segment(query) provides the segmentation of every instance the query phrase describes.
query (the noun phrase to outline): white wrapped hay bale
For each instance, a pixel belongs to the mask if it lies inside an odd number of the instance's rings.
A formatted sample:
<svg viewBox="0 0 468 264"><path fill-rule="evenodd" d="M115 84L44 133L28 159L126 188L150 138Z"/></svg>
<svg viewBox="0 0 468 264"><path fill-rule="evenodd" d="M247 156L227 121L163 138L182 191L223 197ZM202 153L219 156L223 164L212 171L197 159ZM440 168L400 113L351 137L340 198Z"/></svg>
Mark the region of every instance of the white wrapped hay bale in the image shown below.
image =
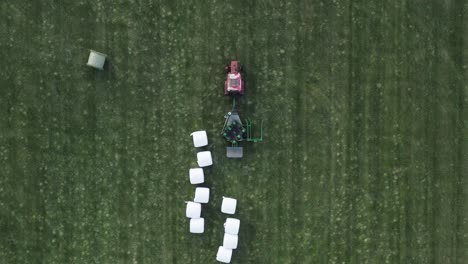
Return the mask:
<svg viewBox="0 0 468 264"><path fill-rule="evenodd" d="M217 255L216 256L216 260L223 263L229 263L231 262L232 254L232 249L228 249L221 246L218 249Z"/></svg>
<svg viewBox="0 0 468 264"><path fill-rule="evenodd" d="M190 220L190 233L198 233L196 234L204 233L204 218L193 218L191 219Z"/></svg>
<svg viewBox="0 0 468 264"><path fill-rule="evenodd" d="M197 187L195 191L195 193L194 202L203 203L208 203L209 201L209 195L210 193L209 188L203 187Z"/></svg>
<svg viewBox="0 0 468 264"><path fill-rule="evenodd" d="M105 63L107 57L108 56L104 54L93 50L90 50L89 58L88 59L87 66L88 66L101 70L103 70L103 67Z"/></svg>
<svg viewBox="0 0 468 264"><path fill-rule="evenodd" d="M190 134L193 137L193 141L194 147L200 147L207 146L208 144L208 140L206 131L197 131Z"/></svg>
<svg viewBox="0 0 468 264"><path fill-rule="evenodd" d="M223 196L222 204L221 209L222 212L228 214L235 214L237 204L237 200L233 198L225 197Z"/></svg>
<svg viewBox="0 0 468 264"><path fill-rule="evenodd" d="M238 241L238 235L234 235L226 233L225 233L223 241L223 247L229 249L237 249Z"/></svg>
<svg viewBox="0 0 468 264"><path fill-rule="evenodd" d="M189 218L193 218L195 219L200 218L201 214L201 204L199 203L189 201L187 202L186 203L186 217Z"/></svg>
<svg viewBox="0 0 468 264"><path fill-rule="evenodd" d="M213 165L213 163L211 153L210 151L203 151L197 153L197 158L198 166L201 167L205 167Z"/></svg>
<svg viewBox="0 0 468 264"><path fill-rule="evenodd" d="M235 218L227 218L225 223L224 226L225 229L225 233L234 235L238 235L240 227L240 220Z"/></svg>

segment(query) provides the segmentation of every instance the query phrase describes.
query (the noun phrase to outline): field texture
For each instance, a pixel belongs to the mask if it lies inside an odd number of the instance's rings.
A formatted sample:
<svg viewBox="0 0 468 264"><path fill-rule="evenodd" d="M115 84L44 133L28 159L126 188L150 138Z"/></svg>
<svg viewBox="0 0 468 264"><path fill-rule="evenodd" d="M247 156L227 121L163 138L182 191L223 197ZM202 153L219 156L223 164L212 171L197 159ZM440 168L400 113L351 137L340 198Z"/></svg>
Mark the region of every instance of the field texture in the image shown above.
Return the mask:
<svg viewBox="0 0 468 264"><path fill-rule="evenodd" d="M79 0L75 1L1 0L0 5L0 263L194 263L215 263L216 248L222 244L224 215L219 210L222 195L239 198L237 217L241 220L240 243L231 263L303 264L308 263L468 263L468 0L323 1L221 1ZM230 160L225 157L225 143L220 135L224 113L230 109L231 101L223 96L223 64L238 58L247 68L247 93L237 102L242 116L264 121L264 143L245 146L244 160ZM204 235L189 234L184 201L193 199L194 187L188 181L188 168L196 166L196 154L189 133L206 128L215 165L206 171L206 185L212 189L211 202L202 208L206 223ZM89 48L109 54L110 60L103 72L85 66Z"/></svg>

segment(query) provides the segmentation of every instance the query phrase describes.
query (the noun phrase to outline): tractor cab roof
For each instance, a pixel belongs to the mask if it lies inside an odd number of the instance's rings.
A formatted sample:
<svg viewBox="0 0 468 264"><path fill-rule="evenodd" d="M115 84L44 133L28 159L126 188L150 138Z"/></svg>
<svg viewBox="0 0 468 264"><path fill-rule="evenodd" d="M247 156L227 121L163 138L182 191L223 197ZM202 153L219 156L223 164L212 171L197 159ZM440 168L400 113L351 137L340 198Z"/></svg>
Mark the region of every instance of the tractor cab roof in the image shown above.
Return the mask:
<svg viewBox="0 0 468 264"><path fill-rule="evenodd" d="M240 91L241 89L241 77L240 73L234 74L230 73L229 75L228 73L228 91Z"/></svg>
<svg viewBox="0 0 468 264"><path fill-rule="evenodd" d="M224 83L224 95L243 95L244 93L245 88L244 75L242 69L242 65L239 64L238 61L231 61L231 63L230 64L225 66L226 77Z"/></svg>

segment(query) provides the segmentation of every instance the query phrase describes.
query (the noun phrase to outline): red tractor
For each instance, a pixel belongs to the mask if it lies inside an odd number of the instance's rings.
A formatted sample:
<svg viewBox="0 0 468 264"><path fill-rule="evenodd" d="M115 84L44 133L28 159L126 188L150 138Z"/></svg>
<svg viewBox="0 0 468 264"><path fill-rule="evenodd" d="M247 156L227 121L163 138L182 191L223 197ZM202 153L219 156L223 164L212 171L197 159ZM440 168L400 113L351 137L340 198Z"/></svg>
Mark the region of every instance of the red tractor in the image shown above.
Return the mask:
<svg viewBox="0 0 468 264"><path fill-rule="evenodd" d="M225 68L226 74L226 78L224 84L224 93L226 96L229 95L244 95L245 87L244 75L242 72L242 65L240 65L238 61L231 61L230 65L226 65Z"/></svg>
<svg viewBox="0 0 468 264"><path fill-rule="evenodd" d="M233 103L232 110L224 116L225 120L223 128L221 132L222 136L232 145L226 148L226 153L228 158L243 158L243 147L239 146L239 143L243 141L254 142L254 143L263 141L263 124L261 128L261 133L259 138L254 138L252 132L252 124L249 118L246 119L246 126L244 126L236 108L236 97L244 95L245 89L245 79L244 81L245 74L242 70L242 67L238 61L231 61L229 65L225 65L226 77L224 84L224 94L232 96Z"/></svg>

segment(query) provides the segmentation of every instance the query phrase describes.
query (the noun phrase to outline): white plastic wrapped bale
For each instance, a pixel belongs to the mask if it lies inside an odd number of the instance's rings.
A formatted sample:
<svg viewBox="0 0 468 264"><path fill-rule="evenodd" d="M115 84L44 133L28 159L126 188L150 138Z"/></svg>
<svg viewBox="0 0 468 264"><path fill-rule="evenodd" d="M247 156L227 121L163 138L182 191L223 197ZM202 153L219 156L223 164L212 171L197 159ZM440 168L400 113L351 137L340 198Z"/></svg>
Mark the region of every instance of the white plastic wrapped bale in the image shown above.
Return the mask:
<svg viewBox="0 0 468 264"><path fill-rule="evenodd" d="M194 147L200 147L207 146L208 144L208 140L206 131L197 131L190 134L192 136L193 140Z"/></svg>
<svg viewBox="0 0 468 264"><path fill-rule="evenodd" d="M107 55L104 54L93 50L90 50L89 58L88 59L87 66L88 66L101 70L103 70L103 68Z"/></svg>
<svg viewBox="0 0 468 264"><path fill-rule="evenodd" d="M238 244L238 235L234 235L226 233L225 233L223 241L223 247L229 249L236 249Z"/></svg>
<svg viewBox="0 0 468 264"><path fill-rule="evenodd" d="M186 217L191 218L200 218L201 214L201 205L200 203L192 202L188 201L190 202L185 202L187 203L186 208Z"/></svg>
<svg viewBox="0 0 468 264"><path fill-rule="evenodd" d="M233 198L225 197L223 195L223 199L221 209L222 212L228 214L235 214L237 204L237 200Z"/></svg>
<svg viewBox="0 0 468 264"><path fill-rule="evenodd" d="M199 167L205 167L210 166L213 164L212 159L211 152L209 151L204 151L202 152L198 152L197 155L197 160Z"/></svg>
<svg viewBox="0 0 468 264"><path fill-rule="evenodd" d="M230 263L232 256L232 249L228 249L221 246L220 246L217 253L216 260L223 263Z"/></svg>
<svg viewBox="0 0 468 264"><path fill-rule="evenodd" d="M210 192L209 188L203 187L197 187L195 191L195 193L194 202L203 203L208 203L209 201L209 196Z"/></svg>
<svg viewBox="0 0 468 264"><path fill-rule="evenodd" d="M191 185L192 184L199 184L204 182L204 173L202 168L193 168L189 170L189 176Z"/></svg>
<svg viewBox="0 0 468 264"><path fill-rule="evenodd" d="M190 219L190 233L204 233L204 218L197 218L195 219Z"/></svg>
<svg viewBox="0 0 468 264"><path fill-rule="evenodd" d="M224 222L224 227L225 233L234 235L238 235L240 227L240 220L235 218L227 218L225 224Z"/></svg>

